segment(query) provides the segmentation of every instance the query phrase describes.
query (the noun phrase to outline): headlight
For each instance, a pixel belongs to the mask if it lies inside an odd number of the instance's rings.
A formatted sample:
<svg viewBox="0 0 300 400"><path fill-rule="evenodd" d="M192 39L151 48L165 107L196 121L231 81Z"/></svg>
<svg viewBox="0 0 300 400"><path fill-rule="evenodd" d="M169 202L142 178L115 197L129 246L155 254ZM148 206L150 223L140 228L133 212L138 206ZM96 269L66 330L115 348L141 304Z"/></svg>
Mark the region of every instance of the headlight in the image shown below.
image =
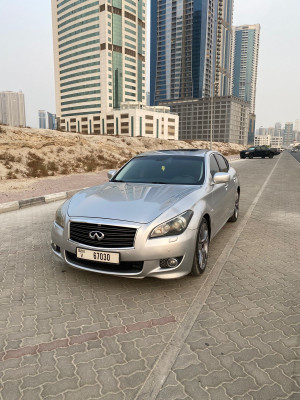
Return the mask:
<svg viewBox="0 0 300 400"><path fill-rule="evenodd" d="M165 236L170 236L182 234L186 229L192 217L194 211L188 210L183 213L170 220L163 223L159 225L155 228L152 231L149 237L152 238L160 237Z"/></svg>
<svg viewBox="0 0 300 400"><path fill-rule="evenodd" d="M245 152L245 154L249 154L249 152Z"/></svg>
<svg viewBox="0 0 300 400"><path fill-rule="evenodd" d="M68 200L62 204L57 210L56 212L55 219L56 224L57 224L63 228L65 224L65 219L69 203L69 200Z"/></svg>

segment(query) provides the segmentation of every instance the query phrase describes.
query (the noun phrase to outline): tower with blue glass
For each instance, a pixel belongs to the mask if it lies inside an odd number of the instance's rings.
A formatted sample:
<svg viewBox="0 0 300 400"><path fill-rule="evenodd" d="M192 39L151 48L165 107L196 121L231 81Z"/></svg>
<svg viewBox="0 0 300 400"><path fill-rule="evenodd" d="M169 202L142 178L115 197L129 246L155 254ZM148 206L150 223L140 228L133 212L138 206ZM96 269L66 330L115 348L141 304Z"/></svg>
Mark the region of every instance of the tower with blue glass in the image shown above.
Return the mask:
<svg viewBox="0 0 300 400"><path fill-rule="evenodd" d="M199 98L214 95L229 95L230 87L231 34L232 20L233 0L152 0L151 5L150 93L150 101L152 105L165 101Z"/></svg>

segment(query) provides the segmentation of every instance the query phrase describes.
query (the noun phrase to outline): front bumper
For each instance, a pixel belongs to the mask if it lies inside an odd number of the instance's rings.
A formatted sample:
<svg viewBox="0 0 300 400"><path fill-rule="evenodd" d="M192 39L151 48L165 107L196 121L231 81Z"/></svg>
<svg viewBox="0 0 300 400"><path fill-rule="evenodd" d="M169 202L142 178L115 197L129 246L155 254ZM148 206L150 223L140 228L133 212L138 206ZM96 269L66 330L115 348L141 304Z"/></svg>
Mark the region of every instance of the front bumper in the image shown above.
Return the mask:
<svg viewBox="0 0 300 400"><path fill-rule="evenodd" d="M59 260L74 268L96 273L126 277L136 278L153 277L164 279L178 278L190 273L194 257L197 230L188 229L180 235L161 238L148 239L149 233L152 229L149 225L145 226L130 223L130 227L135 227L137 231L133 248L116 248L112 249L106 248L92 247L70 240L69 235L68 222L65 229L54 223L52 230L52 251ZM120 264L105 264L92 261L84 261L76 257L76 251L77 247L85 249L97 251L116 252L120 254ZM161 261L170 258L178 258L180 261L177 267L171 268L161 267ZM113 225L120 226L129 226L123 221L113 221ZM96 221L100 223L104 221Z"/></svg>

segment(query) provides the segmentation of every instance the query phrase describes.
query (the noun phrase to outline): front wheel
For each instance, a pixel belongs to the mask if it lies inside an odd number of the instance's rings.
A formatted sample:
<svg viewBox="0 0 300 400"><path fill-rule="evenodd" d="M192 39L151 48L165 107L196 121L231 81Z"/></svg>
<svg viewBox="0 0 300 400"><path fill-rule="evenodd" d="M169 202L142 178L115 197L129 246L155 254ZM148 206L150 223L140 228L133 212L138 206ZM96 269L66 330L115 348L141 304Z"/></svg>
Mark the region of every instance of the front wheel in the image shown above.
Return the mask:
<svg viewBox="0 0 300 400"><path fill-rule="evenodd" d="M253 159L253 154L249 154L249 159Z"/></svg>
<svg viewBox="0 0 300 400"><path fill-rule="evenodd" d="M209 231L207 221L205 218L202 218L198 231L194 257L192 268L190 274L193 276L198 276L202 274L206 268L208 256L209 242Z"/></svg>
<svg viewBox="0 0 300 400"><path fill-rule="evenodd" d="M230 222L236 222L238 218L239 214L239 200L240 196L238 192L236 192L235 204L234 211L232 215L228 220Z"/></svg>

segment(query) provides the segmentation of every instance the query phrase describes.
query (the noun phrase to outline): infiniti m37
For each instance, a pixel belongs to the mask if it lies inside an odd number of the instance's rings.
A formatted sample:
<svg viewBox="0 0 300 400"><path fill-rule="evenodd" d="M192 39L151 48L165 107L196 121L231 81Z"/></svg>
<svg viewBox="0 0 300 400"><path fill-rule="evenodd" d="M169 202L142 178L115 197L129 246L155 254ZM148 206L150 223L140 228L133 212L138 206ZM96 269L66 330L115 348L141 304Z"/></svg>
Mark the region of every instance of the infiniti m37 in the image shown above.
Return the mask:
<svg viewBox="0 0 300 400"><path fill-rule="evenodd" d="M203 273L207 263L210 242L227 221L235 222L238 218L239 210L240 187L236 171L220 153L214 151L196 150L160 150L141 154L133 158L117 171L108 171L109 182L82 190L69 199L57 210L53 226L51 247L58 259L74 268L104 274L136 278L153 277L166 279L181 277L188 274L198 276Z"/></svg>

